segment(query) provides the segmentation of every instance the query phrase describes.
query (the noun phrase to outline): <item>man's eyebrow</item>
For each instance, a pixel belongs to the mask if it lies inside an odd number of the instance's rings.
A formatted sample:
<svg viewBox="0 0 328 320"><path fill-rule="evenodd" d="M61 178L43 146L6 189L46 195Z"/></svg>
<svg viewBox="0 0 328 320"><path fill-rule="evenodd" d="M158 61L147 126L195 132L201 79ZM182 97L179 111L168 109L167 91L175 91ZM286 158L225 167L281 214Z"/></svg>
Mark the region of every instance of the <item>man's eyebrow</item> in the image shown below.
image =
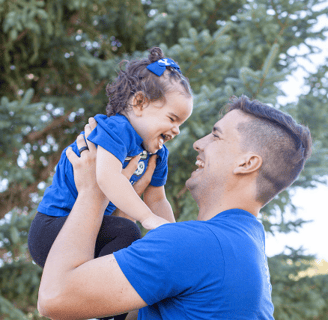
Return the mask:
<svg viewBox="0 0 328 320"><path fill-rule="evenodd" d="M214 132L218 132L222 134L223 134L223 133L220 127L218 126L214 126L212 130L213 134Z"/></svg>
<svg viewBox="0 0 328 320"><path fill-rule="evenodd" d="M179 122L180 120L179 115L178 117L175 113L169 112L169 115L174 116Z"/></svg>

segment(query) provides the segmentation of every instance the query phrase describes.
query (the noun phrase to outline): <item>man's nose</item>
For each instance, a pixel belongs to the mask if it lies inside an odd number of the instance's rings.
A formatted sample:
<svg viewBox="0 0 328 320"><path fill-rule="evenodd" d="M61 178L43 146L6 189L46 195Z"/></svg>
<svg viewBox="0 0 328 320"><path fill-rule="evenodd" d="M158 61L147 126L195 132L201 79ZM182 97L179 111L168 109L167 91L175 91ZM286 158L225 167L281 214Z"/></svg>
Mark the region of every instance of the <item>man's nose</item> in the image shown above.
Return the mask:
<svg viewBox="0 0 328 320"><path fill-rule="evenodd" d="M208 136L208 135L194 142L193 146L194 150L198 151L199 153L199 151L203 151L206 143L206 139Z"/></svg>
<svg viewBox="0 0 328 320"><path fill-rule="evenodd" d="M195 141L193 145L194 150L199 151L197 152L201 151L201 140L203 139L198 139L200 140Z"/></svg>

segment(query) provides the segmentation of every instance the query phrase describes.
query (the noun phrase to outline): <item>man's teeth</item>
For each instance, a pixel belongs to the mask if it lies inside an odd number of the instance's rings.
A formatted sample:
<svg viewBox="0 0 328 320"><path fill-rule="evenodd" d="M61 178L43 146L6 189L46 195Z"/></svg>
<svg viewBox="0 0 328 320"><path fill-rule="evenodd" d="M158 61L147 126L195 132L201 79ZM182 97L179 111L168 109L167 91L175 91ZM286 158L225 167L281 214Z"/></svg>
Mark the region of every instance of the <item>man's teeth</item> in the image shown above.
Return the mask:
<svg viewBox="0 0 328 320"><path fill-rule="evenodd" d="M200 168L204 168L205 163L203 161L199 160L197 160L195 164Z"/></svg>

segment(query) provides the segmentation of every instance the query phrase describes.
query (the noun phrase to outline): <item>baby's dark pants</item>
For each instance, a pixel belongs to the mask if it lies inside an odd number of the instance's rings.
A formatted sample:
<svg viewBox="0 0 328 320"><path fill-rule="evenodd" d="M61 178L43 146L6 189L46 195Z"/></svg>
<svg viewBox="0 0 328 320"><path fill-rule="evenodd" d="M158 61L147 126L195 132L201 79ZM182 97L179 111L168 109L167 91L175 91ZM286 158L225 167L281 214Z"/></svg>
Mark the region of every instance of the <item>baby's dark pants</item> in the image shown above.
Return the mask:
<svg viewBox="0 0 328 320"><path fill-rule="evenodd" d="M127 247L133 242L141 238L141 233L139 228L136 224L129 220L124 218L104 215L101 227L96 241L95 252L95 258L111 254L114 252ZM32 222L28 237L28 248L33 259L37 264L43 268L50 249L58 234L68 217L55 217L46 215L38 212ZM115 316L115 320L124 320L127 314ZM114 317L107 317L109 318L102 318L102 320L111 319Z"/></svg>

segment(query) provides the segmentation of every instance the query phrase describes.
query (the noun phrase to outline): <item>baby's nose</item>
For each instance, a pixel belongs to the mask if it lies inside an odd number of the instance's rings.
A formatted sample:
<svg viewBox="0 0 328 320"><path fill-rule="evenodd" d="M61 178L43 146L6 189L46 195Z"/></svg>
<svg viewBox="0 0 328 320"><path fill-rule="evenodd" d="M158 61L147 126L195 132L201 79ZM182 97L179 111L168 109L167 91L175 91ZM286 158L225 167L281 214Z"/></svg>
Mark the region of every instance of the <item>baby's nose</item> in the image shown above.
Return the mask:
<svg viewBox="0 0 328 320"><path fill-rule="evenodd" d="M172 132L176 135L177 135L181 132L180 131L178 126L174 126L172 129Z"/></svg>

